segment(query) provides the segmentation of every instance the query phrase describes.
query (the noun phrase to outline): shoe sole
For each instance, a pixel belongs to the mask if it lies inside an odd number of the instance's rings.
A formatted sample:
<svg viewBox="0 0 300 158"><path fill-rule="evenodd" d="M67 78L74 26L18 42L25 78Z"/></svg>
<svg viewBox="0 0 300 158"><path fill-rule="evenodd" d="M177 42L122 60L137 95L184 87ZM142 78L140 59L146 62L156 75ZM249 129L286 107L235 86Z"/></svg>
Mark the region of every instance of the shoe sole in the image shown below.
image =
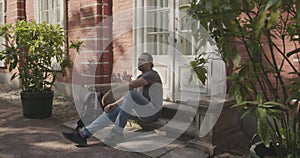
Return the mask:
<svg viewBox="0 0 300 158"><path fill-rule="evenodd" d="M78 144L76 145L83 147L88 145L86 144L82 144L78 142L74 141L72 140L74 139L72 139L67 135L65 133L61 133L63 137L72 142Z"/></svg>

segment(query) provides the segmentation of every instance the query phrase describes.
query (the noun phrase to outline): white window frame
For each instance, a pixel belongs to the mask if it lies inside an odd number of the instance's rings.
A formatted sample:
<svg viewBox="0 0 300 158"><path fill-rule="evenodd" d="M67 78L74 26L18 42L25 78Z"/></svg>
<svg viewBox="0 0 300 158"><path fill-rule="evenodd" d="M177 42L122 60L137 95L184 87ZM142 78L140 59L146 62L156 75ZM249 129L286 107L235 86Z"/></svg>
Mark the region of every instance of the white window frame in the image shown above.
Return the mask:
<svg viewBox="0 0 300 158"><path fill-rule="evenodd" d="M65 12L66 8L66 4L65 0L58 0L58 1L60 4L59 8L60 12L59 11L60 15L59 14L60 18L59 22L54 22L54 23L50 21L51 24L58 24L63 28L65 28L66 10ZM35 9L34 7L35 20L39 23L41 23L45 20L41 19L41 3L43 0L35 0L34 3ZM48 1L48 6L51 6L51 2L54 0L45 0L46 1ZM51 10L49 13L49 17L53 17Z"/></svg>
<svg viewBox="0 0 300 158"><path fill-rule="evenodd" d="M0 7L2 7L2 13L0 13L0 16L2 16L2 22L0 19L0 25L5 24L5 10L6 12L5 7L5 0L0 0L0 2L2 2L1 6ZM1 43L0 49L2 50L4 46L1 45L5 43L5 39L2 37L0 37L1 38L0 41L0 45ZM5 69L6 65L4 60L0 60L0 67L4 67Z"/></svg>

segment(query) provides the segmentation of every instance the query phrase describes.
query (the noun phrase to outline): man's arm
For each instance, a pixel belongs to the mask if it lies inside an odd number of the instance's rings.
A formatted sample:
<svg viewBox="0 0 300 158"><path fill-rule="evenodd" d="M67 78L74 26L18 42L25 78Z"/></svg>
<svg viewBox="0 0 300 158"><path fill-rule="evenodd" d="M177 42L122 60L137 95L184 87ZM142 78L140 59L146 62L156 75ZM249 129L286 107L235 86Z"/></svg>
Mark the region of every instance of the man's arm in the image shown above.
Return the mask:
<svg viewBox="0 0 300 158"><path fill-rule="evenodd" d="M121 98L114 102L115 103L108 104L108 105L104 107L104 112L108 112L111 108L112 109L121 104L124 98L125 97L121 97Z"/></svg>
<svg viewBox="0 0 300 158"><path fill-rule="evenodd" d="M132 90L136 88L144 86L148 84L148 81L142 78L139 78L139 79L131 81L128 83L123 84L113 89L108 91L103 97L102 101L102 105L105 106L110 103L108 101L111 97L120 98L122 96L124 96L125 92L129 91L127 90Z"/></svg>
<svg viewBox="0 0 300 158"><path fill-rule="evenodd" d="M148 83L148 81L143 78L139 78L139 79L132 81L129 82L129 90L132 90L139 87L146 86Z"/></svg>

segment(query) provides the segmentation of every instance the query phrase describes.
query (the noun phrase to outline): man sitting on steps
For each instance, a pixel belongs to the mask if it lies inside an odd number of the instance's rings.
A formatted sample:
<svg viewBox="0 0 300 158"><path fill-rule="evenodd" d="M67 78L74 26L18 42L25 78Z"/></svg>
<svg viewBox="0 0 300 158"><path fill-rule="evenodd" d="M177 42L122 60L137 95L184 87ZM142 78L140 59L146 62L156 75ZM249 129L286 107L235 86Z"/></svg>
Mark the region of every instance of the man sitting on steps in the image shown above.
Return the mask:
<svg viewBox="0 0 300 158"><path fill-rule="evenodd" d="M98 117L90 124L83 128L77 131L70 133L63 132L62 135L69 140L79 145L84 146L87 144L87 138L90 138L93 134L102 129L108 126L112 122L114 122L114 126L109 136L105 139L105 143L114 142L118 139L123 135L123 130L129 118L138 119L145 122L149 122L157 120L160 114L160 111L162 107L162 98L163 94L162 83L161 79L159 75L153 68L153 58L150 54L146 53L142 53L138 59L138 69L143 73L138 76L136 80L131 81L124 85L119 86L109 91L103 96L102 100L102 104L104 107L104 112ZM109 104L108 100L116 94L121 92L126 94L121 98L115 102Z"/></svg>

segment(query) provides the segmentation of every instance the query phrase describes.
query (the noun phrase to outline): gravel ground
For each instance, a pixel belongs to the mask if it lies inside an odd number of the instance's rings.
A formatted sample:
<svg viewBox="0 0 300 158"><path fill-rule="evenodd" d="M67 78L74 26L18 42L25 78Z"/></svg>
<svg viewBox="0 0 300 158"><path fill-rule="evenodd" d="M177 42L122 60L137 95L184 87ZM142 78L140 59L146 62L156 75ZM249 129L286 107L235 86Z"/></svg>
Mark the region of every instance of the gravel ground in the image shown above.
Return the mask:
<svg viewBox="0 0 300 158"><path fill-rule="evenodd" d="M73 101L71 98L63 96L55 95L54 98L53 102L53 106L52 117L62 123L68 121L78 119L79 117L77 112ZM1 83L0 86L0 99L16 105L20 105L21 106L20 94L19 94L21 90L20 88L15 88L8 84Z"/></svg>

